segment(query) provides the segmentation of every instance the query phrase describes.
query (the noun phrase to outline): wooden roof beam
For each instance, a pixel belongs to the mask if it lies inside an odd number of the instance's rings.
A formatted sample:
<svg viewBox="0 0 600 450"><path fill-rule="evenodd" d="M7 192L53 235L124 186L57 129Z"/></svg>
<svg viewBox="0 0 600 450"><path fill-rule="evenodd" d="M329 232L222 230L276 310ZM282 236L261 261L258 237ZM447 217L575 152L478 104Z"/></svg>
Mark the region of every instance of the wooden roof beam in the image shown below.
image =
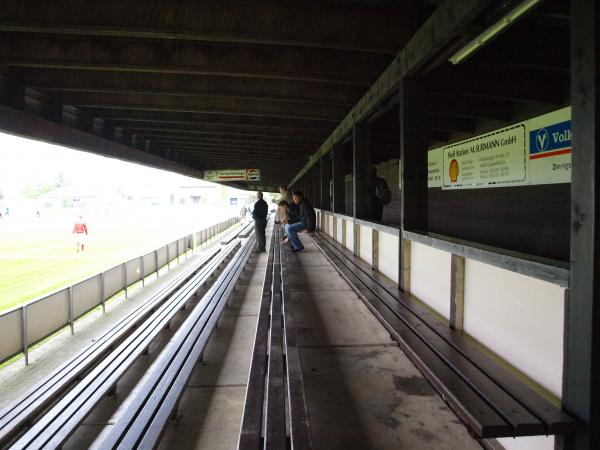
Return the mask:
<svg viewBox="0 0 600 450"><path fill-rule="evenodd" d="M150 73L100 72L74 70L28 69L13 69L14 79L18 86L53 92L78 92L121 93L197 97L234 98L314 104L326 104L350 107L364 92L364 87L336 85L326 83L293 81L287 80L266 80L247 78Z"/></svg>
<svg viewBox="0 0 600 450"><path fill-rule="evenodd" d="M41 8L38 0L3 0L0 16L0 30L11 33L52 34L155 40L284 46L393 54L397 52L409 38L411 30L408 21L409 3L396 1L385 4L378 2L326 2L315 0L306 0L302 2L276 2L265 0L210 0L199 2L195 0L182 0L175 2L148 0L142 3L137 2L117 8L108 0L55 0L50 8Z"/></svg>
<svg viewBox="0 0 600 450"><path fill-rule="evenodd" d="M292 80L367 87L388 64L390 56L374 54L358 54L354 52L286 47L278 47L276 51L264 46L241 46L230 44L218 44L178 42L128 41L123 40L44 37L36 35L23 40L19 34L0 34L0 64L5 66L56 69L70 69L100 71L200 75L261 79Z"/></svg>
<svg viewBox="0 0 600 450"><path fill-rule="evenodd" d="M331 150L334 144L340 141L351 132L356 122L363 120L370 115L383 100L397 92L400 81L405 77L416 73L433 59L443 49L463 36L469 25L494 2L490 0L445 0L414 35L402 50L397 55L388 67L331 134L307 163L288 184L292 185L299 179L324 155Z"/></svg>
<svg viewBox="0 0 600 450"><path fill-rule="evenodd" d="M329 122L337 122L348 109L342 107L327 105L314 106L310 105L235 99L209 98L170 97L147 95L134 95L120 94L108 95L93 93L66 93L56 98L61 104L79 107L151 111L161 111L199 113L245 115L263 117L286 118L301 118Z"/></svg>

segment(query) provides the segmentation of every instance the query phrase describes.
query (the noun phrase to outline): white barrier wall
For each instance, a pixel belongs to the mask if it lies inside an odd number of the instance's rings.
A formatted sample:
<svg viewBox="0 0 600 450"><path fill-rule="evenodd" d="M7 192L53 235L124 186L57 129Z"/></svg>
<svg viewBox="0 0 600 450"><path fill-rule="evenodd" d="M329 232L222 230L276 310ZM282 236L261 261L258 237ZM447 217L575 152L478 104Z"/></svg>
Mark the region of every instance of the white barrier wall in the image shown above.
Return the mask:
<svg viewBox="0 0 600 450"><path fill-rule="evenodd" d="M399 267L399 237L380 231L378 233L378 270L396 283L398 283Z"/></svg>
<svg viewBox="0 0 600 450"><path fill-rule="evenodd" d="M464 298L464 331L494 353L558 398L562 397L563 345L565 289L555 284L471 259L465 258ZM446 318L450 318L451 280L451 253L411 239L410 262L410 293ZM392 232L383 231L378 225L378 270L392 280L398 282L400 256L399 251L399 236ZM535 436L497 439L508 450L554 450L554 436ZM372 228L361 222L359 256L366 262L372 265ZM331 213L322 213L324 221L338 220L336 241L342 243L341 222L346 219L346 248L353 250L354 227L352 219L334 218ZM331 225L328 234L332 235Z"/></svg>
<svg viewBox="0 0 600 450"><path fill-rule="evenodd" d="M465 307L464 329L473 337L557 396L561 397L562 383L564 304L564 289L556 285L475 261L466 260L465 271Z"/></svg>
<svg viewBox="0 0 600 450"><path fill-rule="evenodd" d="M411 242L411 257L410 286L411 294L432 308L448 320L450 313L450 286L451 264L451 254L416 242Z"/></svg>
<svg viewBox="0 0 600 450"><path fill-rule="evenodd" d="M343 240L343 231L342 224L344 220L340 218L336 218L336 234L335 239L339 242L341 243Z"/></svg>
<svg viewBox="0 0 600 450"><path fill-rule="evenodd" d="M351 251L354 252L354 235L353 222L351 221L346 220L346 248Z"/></svg>
<svg viewBox="0 0 600 450"><path fill-rule="evenodd" d="M363 260L372 265L372 255L373 251L372 240L372 229L366 226L362 225L357 225L360 229L359 234L359 250L360 254L358 256Z"/></svg>

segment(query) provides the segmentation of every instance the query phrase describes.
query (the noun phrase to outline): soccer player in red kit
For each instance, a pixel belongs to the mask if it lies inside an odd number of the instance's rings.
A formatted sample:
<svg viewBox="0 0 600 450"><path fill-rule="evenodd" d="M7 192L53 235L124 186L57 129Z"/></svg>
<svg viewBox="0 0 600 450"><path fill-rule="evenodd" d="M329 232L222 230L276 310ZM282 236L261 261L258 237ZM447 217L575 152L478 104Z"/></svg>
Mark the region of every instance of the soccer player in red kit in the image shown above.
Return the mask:
<svg viewBox="0 0 600 450"><path fill-rule="evenodd" d="M84 251L85 244L88 233L87 227L81 215L80 215L76 221L73 228L73 234L75 235L77 247L77 252Z"/></svg>

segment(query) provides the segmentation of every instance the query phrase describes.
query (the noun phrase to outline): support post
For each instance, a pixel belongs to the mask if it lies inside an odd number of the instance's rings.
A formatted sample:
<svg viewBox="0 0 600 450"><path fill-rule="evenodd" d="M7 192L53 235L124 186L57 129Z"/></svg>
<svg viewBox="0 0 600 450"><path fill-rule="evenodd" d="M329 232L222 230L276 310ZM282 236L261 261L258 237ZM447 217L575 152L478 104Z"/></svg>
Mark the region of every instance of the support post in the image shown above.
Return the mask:
<svg viewBox="0 0 600 450"><path fill-rule="evenodd" d="M29 345L28 336L27 321L28 323L27 314L27 305L23 305L21 309L21 319L22 341L22 345L25 364L26 366L29 365L29 358L28 353Z"/></svg>
<svg viewBox="0 0 600 450"><path fill-rule="evenodd" d="M73 291L72 286L69 286L68 293L68 308L69 322L72 336L73 334L74 336L74 312L73 295Z"/></svg>
<svg viewBox="0 0 600 450"><path fill-rule="evenodd" d="M451 255L451 278L450 301L450 328L459 331L463 331L464 305L464 288L465 266L465 258L454 254Z"/></svg>
<svg viewBox="0 0 600 450"><path fill-rule="evenodd" d="M372 218L372 186L370 186L369 173L371 164L370 151L370 134L368 122L359 122L354 125L353 132L353 189L354 211L353 217L367 220Z"/></svg>
<svg viewBox="0 0 600 450"><path fill-rule="evenodd" d="M100 290L101 302L103 313L106 313L106 306L105 289L105 285L104 272L103 272L99 275L101 276L100 285Z"/></svg>
<svg viewBox="0 0 600 450"><path fill-rule="evenodd" d="M427 153L419 116L418 107L421 94L421 84L415 79L403 79L400 88L400 146L401 174L401 231L427 231L428 225L427 158ZM400 271L401 275L405 272L401 265L405 262L406 255L410 255L410 251L403 248L408 242L401 237L399 254L401 258ZM403 284L408 280L405 276L400 276L400 289L408 293L408 288Z"/></svg>
<svg viewBox="0 0 600 450"><path fill-rule="evenodd" d="M401 243L400 246L400 263L399 284L401 288L406 295L410 294L410 287L411 265L411 241L400 238Z"/></svg>
<svg viewBox="0 0 600 450"><path fill-rule="evenodd" d="M377 271L379 267L378 267L379 245L379 231L376 229L372 229L372 262L371 267L372 265L372 270Z"/></svg>
<svg viewBox="0 0 600 450"><path fill-rule="evenodd" d="M345 149L343 143L338 143L333 146L332 153L332 161L333 197L332 201L334 213L338 213L345 214L345 182L344 182L346 162L345 161Z"/></svg>
<svg viewBox="0 0 600 450"><path fill-rule="evenodd" d="M123 269L124 285L125 297L127 300L128 296L128 288L127 290L128 285L127 274L127 270L126 263L123 263Z"/></svg>
<svg viewBox="0 0 600 450"><path fill-rule="evenodd" d="M586 424L565 441L565 449L590 450L597 447L600 437L600 215L599 207L600 173L600 129L598 57L600 50L600 6L597 2L586 0L571 0L571 91L572 113L572 173L571 196L571 254L570 291L565 310L565 346L562 402L563 408Z"/></svg>
<svg viewBox="0 0 600 450"><path fill-rule="evenodd" d="M353 226L354 230L354 256L356 256L360 257L360 225L354 220Z"/></svg>
<svg viewBox="0 0 600 450"><path fill-rule="evenodd" d="M325 209L324 198L325 193L324 188L324 172L323 163L324 157L321 157L319 161L320 184L320 193L319 191L320 199L320 207L322 210Z"/></svg>
<svg viewBox="0 0 600 450"><path fill-rule="evenodd" d="M159 271L158 254L158 250L155 250L154 253L155 263L157 279L160 278Z"/></svg>

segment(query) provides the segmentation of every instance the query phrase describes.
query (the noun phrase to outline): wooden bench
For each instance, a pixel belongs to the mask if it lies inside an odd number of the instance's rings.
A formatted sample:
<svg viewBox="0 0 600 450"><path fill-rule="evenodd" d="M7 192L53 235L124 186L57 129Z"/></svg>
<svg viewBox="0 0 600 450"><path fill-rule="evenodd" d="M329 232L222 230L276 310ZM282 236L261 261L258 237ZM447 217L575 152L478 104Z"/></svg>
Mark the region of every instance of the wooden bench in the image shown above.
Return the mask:
<svg viewBox="0 0 600 450"><path fill-rule="evenodd" d="M251 221L250 222L240 229L239 231L235 233L223 240L221 242L222 245L227 245L234 241L235 239L240 238L248 238L250 234L254 231L254 223L255 222Z"/></svg>
<svg viewBox="0 0 600 450"><path fill-rule="evenodd" d="M217 257L221 253L221 249L217 249L198 261L192 263L179 274L163 286L141 305L119 321L97 338L92 343L59 367L6 407L0 414L0 448L5 445L23 431L24 426L33 423L39 415L91 370L119 344L126 338L159 307L170 299L179 286L199 273L211 273L216 267L214 263Z"/></svg>
<svg viewBox="0 0 600 450"><path fill-rule="evenodd" d="M184 284L180 284L169 300L163 303L141 323L139 323L131 333L101 359L94 367L87 371L76 385L62 396L32 425L13 443L11 448L16 449L26 448L30 449L53 448L60 447L70 436L104 396L113 392L119 379L131 366L138 356L148 351L150 344L160 331L169 326L172 319L198 291L221 265L225 263L239 246L238 242L220 251L204 268L191 276Z"/></svg>
<svg viewBox="0 0 600 450"><path fill-rule="evenodd" d="M264 448L276 450L312 448L309 423L304 391L301 366L297 343L291 291L287 281L285 248L281 243L279 225L274 225L258 320L238 447L241 450L256 450Z"/></svg>
<svg viewBox="0 0 600 450"><path fill-rule="evenodd" d="M460 332L453 330L430 312L426 307L415 300L407 297L383 277L374 272L371 267L321 233L313 233L311 237L319 249L333 264L399 344L405 353L420 370L464 424L478 438L510 437L535 435L566 434L572 432L576 426L574 419L522 382L519 378L485 354L471 341Z"/></svg>
<svg viewBox="0 0 600 450"><path fill-rule="evenodd" d="M205 348L223 310L253 250L254 238L247 240L241 250L213 284L159 356L126 403L128 405L106 435L100 436L94 444L94 448L107 449L155 448L170 418L176 415L178 402L197 362L201 359Z"/></svg>

